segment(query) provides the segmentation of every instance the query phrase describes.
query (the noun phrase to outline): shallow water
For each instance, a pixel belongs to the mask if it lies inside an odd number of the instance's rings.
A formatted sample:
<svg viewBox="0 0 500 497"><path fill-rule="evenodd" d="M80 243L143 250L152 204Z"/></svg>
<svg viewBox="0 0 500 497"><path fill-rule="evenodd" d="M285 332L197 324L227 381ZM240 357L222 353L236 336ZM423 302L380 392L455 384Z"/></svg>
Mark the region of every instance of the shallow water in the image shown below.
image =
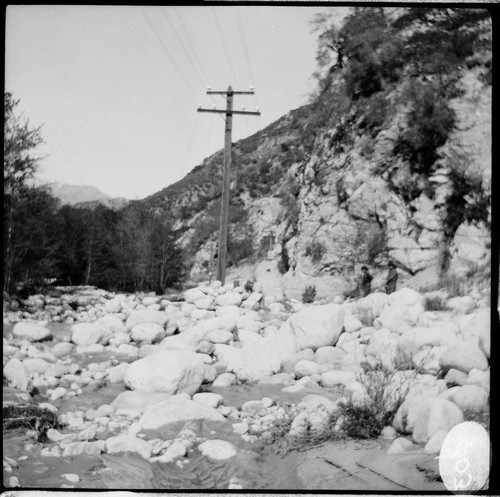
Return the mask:
<svg viewBox="0 0 500 497"><path fill-rule="evenodd" d="M227 441L238 447L238 455L229 461L214 462L196 452L189 454L189 464L180 467L174 463L151 463L132 453L116 455L57 457L40 456L40 451L46 447L51 448L53 444L36 442L24 432L18 430L6 433L3 443L4 454L15 459L27 455L29 459L18 461L19 467L12 473L4 473L4 482L8 481L9 476L15 475L19 477L22 488L58 488L64 484L71 484L62 476L67 473L79 474L80 480L74 488L133 489L227 489L230 480L234 479L246 489L297 489L306 488L297 475L298 454L292 452L284 456L277 455L259 442L251 443L245 441L233 431L232 425L236 420L211 425L200 423L195 428L198 436L208 439L219 439ZM338 396L338 391L308 388L297 393L282 392L283 385L244 384L206 390L220 393L224 399L224 405L240 408L244 402L269 397L278 403L298 403L306 394L315 393L334 399ZM96 409L101 405L110 403L126 388L121 383L95 387L84 387L81 395L56 400L52 403L63 413ZM107 352L88 355L73 355L73 360L83 367L115 358L122 362L126 360ZM52 342L46 342L44 346L50 347L58 341L69 339L71 324L48 324L54 335ZM4 337L12 332L13 325L6 325L4 329ZM43 395L35 395L34 400L38 402L48 401ZM32 450L25 451L27 444L33 444Z"/></svg>

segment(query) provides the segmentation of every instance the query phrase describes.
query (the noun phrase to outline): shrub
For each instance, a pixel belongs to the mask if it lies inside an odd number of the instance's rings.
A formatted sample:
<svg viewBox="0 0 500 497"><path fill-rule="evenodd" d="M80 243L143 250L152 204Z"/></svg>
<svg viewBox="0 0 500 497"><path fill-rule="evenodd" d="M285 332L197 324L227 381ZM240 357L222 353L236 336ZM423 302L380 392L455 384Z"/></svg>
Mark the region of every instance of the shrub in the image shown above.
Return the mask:
<svg viewBox="0 0 500 497"><path fill-rule="evenodd" d="M356 305L355 308L355 314L360 321L363 325L364 326L372 326L375 318L374 314L370 308L360 305Z"/></svg>
<svg viewBox="0 0 500 497"><path fill-rule="evenodd" d="M314 263L319 263L321 260L326 250L326 249L322 243L317 241L312 241L306 248L305 255L310 257Z"/></svg>
<svg viewBox="0 0 500 497"><path fill-rule="evenodd" d="M341 429L345 435L356 438L369 438L378 436L383 428L391 423L397 411L408 393L409 385L402 379L397 370L387 368L378 360L374 365L362 364L363 372L359 376L359 381L363 386L366 393L362 401L356 401L350 399L340 404L341 411L340 415L342 420Z"/></svg>
<svg viewBox="0 0 500 497"><path fill-rule="evenodd" d="M455 275L446 275L441 278L440 283L440 287L446 290L449 297L454 297L461 296L466 294L467 282L462 278Z"/></svg>
<svg viewBox="0 0 500 497"><path fill-rule="evenodd" d="M305 303L310 303L314 302L316 295L316 287L314 286L306 286L302 294L302 302Z"/></svg>
<svg viewBox="0 0 500 497"><path fill-rule="evenodd" d="M439 311L446 310L446 306L443 298L442 297L438 295L433 295L435 296L429 296L425 297L424 302L424 309L427 311Z"/></svg>
<svg viewBox="0 0 500 497"><path fill-rule="evenodd" d="M398 155L409 161L413 167L413 171L427 176L431 171L431 167L438 157L437 149L447 141L449 135L455 124L455 115L445 99L440 96L438 89L431 85L414 84L410 86L406 97L411 104L412 108L407 117L407 128L400 137L394 151Z"/></svg>

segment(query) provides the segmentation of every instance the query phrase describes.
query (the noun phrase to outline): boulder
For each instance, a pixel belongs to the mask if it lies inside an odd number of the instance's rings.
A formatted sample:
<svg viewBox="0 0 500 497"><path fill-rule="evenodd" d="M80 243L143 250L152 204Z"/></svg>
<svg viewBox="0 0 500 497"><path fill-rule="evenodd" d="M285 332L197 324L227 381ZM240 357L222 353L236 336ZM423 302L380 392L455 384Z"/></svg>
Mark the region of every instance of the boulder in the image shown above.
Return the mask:
<svg viewBox="0 0 500 497"><path fill-rule="evenodd" d="M146 343L154 343L159 341L165 337L165 332L164 328L160 324L154 323L141 323L134 326L131 331L132 340L139 344Z"/></svg>
<svg viewBox="0 0 500 497"><path fill-rule="evenodd" d="M106 452L109 454L115 454L129 452L137 453L146 459L152 456L153 444L149 441L143 440L132 435L118 435L108 438L106 441Z"/></svg>
<svg viewBox="0 0 500 497"><path fill-rule="evenodd" d="M46 340L50 340L52 337L52 333L49 329L37 323L28 322L24 321L21 321L15 324L12 332L15 337L23 340L27 340L31 342L34 342Z"/></svg>
<svg viewBox="0 0 500 497"><path fill-rule="evenodd" d="M294 368L294 372L297 379L301 378L305 376L310 376L314 374L320 374L321 368L316 362L307 360L300 360L295 364Z"/></svg>
<svg viewBox="0 0 500 497"><path fill-rule="evenodd" d="M451 400L456 404L464 411L483 412L489 410L489 393L483 388L477 385L465 385L460 387L455 391L450 400Z"/></svg>
<svg viewBox="0 0 500 497"><path fill-rule="evenodd" d="M236 375L232 373L223 373L217 377L213 382L212 384L212 388L221 388L236 384Z"/></svg>
<svg viewBox="0 0 500 497"><path fill-rule="evenodd" d="M458 369L450 368L444 378L448 386L452 387L453 386L460 386L465 385L469 377L467 374L462 371L456 370Z"/></svg>
<svg viewBox="0 0 500 497"><path fill-rule="evenodd" d="M74 344L67 342L57 342L52 348L52 353L58 358L66 356L71 354L75 347Z"/></svg>
<svg viewBox="0 0 500 497"><path fill-rule="evenodd" d="M353 307L353 314L359 318L361 314L369 315L374 318L379 317L381 313L383 308L389 300L389 295L381 292L373 292L363 298L359 299Z"/></svg>
<svg viewBox="0 0 500 497"><path fill-rule="evenodd" d="M211 332L206 335L206 340L212 343L227 344L234 339L233 333L229 331L221 329L211 331Z"/></svg>
<svg viewBox="0 0 500 497"><path fill-rule="evenodd" d="M124 381L126 386L133 390L155 391L164 392L171 394L182 392L186 392L192 395L198 390L204 379L204 363L194 352L188 351L176 351L165 350L155 353L147 357L138 360L130 364L125 373Z"/></svg>
<svg viewBox="0 0 500 497"><path fill-rule="evenodd" d="M341 304L328 304L308 307L291 316L281 327L278 331L277 336L279 340L294 341L296 351L308 348L315 350L323 346L332 346L336 344L343 330L344 322L344 310Z"/></svg>
<svg viewBox="0 0 500 497"><path fill-rule="evenodd" d="M242 294L235 292L229 292L224 294L218 295L215 300L216 306L227 306L234 305L239 306L242 301Z"/></svg>
<svg viewBox="0 0 500 497"><path fill-rule="evenodd" d="M152 310L147 308L145 309L133 310L128 317L125 326L128 331L132 330L137 324L156 323L165 328L167 324L169 319L169 315L163 311L157 310Z"/></svg>
<svg viewBox="0 0 500 497"><path fill-rule="evenodd" d="M143 411L148 406L157 404L167 399L172 395L163 392L137 391L124 391L117 396L110 405L116 410L123 409L131 409Z"/></svg>
<svg viewBox="0 0 500 497"><path fill-rule="evenodd" d="M439 454L441 450L442 445L448 433L448 430L439 430L430 437L424 448L424 451L429 454Z"/></svg>
<svg viewBox="0 0 500 497"><path fill-rule="evenodd" d="M83 347L91 345L107 343L112 334L106 326L96 323L78 323L71 326L71 341L78 346L83 346Z"/></svg>
<svg viewBox="0 0 500 497"><path fill-rule="evenodd" d="M348 314L346 314L344 320L344 324L345 332L348 333L359 331L363 326L362 322L355 316Z"/></svg>
<svg viewBox="0 0 500 497"><path fill-rule="evenodd" d="M126 328L124 322L116 315L106 315L97 319L96 323L100 324L106 327L111 332L115 334L122 333L126 333Z"/></svg>
<svg viewBox="0 0 500 497"><path fill-rule="evenodd" d="M11 358L5 365L3 369L3 375L5 380L7 380L7 384L12 388L22 390L28 392L32 391L32 384L29 373L21 361L16 358Z"/></svg>
<svg viewBox="0 0 500 497"><path fill-rule="evenodd" d="M418 303L422 304L423 300L422 295L417 291L410 288L405 287L389 295L388 304L391 306L412 306Z"/></svg>
<svg viewBox="0 0 500 497"><path fill-rule="evenodd" d="M321 374L321 384L326 388L330 388L341 385L346 385L352 382L356 382L357 376L355 372L349 371L345 371L331 370Z"/></svg>
<svg viewBox="0 0 500 497"><path fill-rule="evenodd" d="M486 370L488 367L488 361L485 355L473 341L469 340L459 340L444 349L441 354L439 360L440 365L444 372L446 372L452 368L468 373L473 369Z"/></svg>
<svg viewBox="0 0 500 497"><path fill-rule="evenodd" d="M121 305L122 299L115 297L114 298L105 302L104 306L104 310L108 313L117 313L121 312L122 308L122 303Z"/></svg>
<svg viewBox="0 0 500 497"><path fill-rule="evenodd" d="M201 392L203 393L198 393L194 395L192 400L217 409L218 406L223 404L223 399L222 395L216 393L208 392Z"/></svg>
<svg viewBox="0 0 500 497"><path fill-rule="evenodd" d="M406 453L419 447L412 442L412 441L407 439L403 437L399 437L394 440L391 444L387 450L387 454L397 454Z"/></svg>
<svg viewBox="0 0 500 497"><path fill-rule="evenodd" d="M308 409L301 412L295 417L291 425L288 436L293 437L308 434L318 434L324 432L328 428L331 423L331 412L324 404L319 404L313 408Z"/></svg>
<svg viewBox="0 0 500 497"><path fill-rule="evenodd" d="M175 395L170 398L147 408L138 422L140 428L140 432L147 434L153 432L156 437L167 439L171 438L173 432L177 435L179 427L181 428L185 423L194 421L203 422L216 422L225 423L225 418L216 409L188 399L183 395Z"/></svg>
<svg viewBox="0 0 500 497"><path fill-rule="evenodd" d="M315 361L320 365L326 365L333 369L341 369L342 361L346 354L344 351L336 347L330 346L319 347L315 352Z"/></svg>
<svg viewBox="0 0 500 497"><path fill-rule="evenodd" d="M468 377L465 384L473 384L478 385L482 387L489 392L490 386L490 370L483 371L476 369L472 369L469 373Z"/></svg>
<svg viewBox="0 0 500 497"><path fill-rule="evenodd" d="M181 350L196 351L197 348L200 341L205 338L207 333L201 324L198 324L178 334L165 337L160 343L160 348L167 350Z"/></svg>
<svg viewBox="0 0 500 497"><path fill-rule="evenodd" d="M193 288L185 291L184 294L185 302L188 303L193 303L197 300L208 297L207 296L207 295L198 288Z"/></svg>
<svg viewBox="0 0 500 497"><path fill-rule="evenodd" d="M52 365L40 358L28 358L23 361L23 365L29 375L35 373L42 374L46 372Z"/></svg>
<svg viewBox="0 0 500 497"><path fill-rule="evenodd" d="M237 455L237 448L230 443L222 440L207 440L201 443L198 447L198 449L201 453L203 455L214 461L225 461L231 459Z"/></svg>
<svg viewBox="0 0 500 497"><path fill-rule="evenodd" d="M421 444L427 443L434 434L441 430L449 431L453 426L464 421L463 411L456 404L448 400L437 397L431 397L424 394L407 398L399 408L393 422L393 427L399 432L405 434L411 434L413 442Z"/></svg>

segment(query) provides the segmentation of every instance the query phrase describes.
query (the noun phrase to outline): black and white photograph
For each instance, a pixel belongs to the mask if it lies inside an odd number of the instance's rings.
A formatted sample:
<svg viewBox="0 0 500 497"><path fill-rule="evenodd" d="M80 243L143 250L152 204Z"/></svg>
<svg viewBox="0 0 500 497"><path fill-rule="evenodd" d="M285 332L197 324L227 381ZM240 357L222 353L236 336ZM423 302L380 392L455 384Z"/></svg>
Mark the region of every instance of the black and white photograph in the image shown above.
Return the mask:
<svg viewBox="0 0 500 497"><path fill-rule="evenodd" d="M33 497L32 491L115 491L125 495L143 491L166 492L404 493L495 493L490 424L490 360L492 328L498 313L498 241L492 235L493 27L497 22L498 6L488 3L205 2L173 5L14 5L5 6L3 287L3 496Z"/></svg>

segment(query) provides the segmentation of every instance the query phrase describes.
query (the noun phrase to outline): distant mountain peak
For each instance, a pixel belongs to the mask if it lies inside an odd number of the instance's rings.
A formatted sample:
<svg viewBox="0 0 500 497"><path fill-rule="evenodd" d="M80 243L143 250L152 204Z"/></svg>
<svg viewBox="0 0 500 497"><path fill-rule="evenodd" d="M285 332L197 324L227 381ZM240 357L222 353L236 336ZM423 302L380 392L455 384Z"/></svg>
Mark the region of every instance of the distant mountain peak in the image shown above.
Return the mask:
<svg viewBox="0 0 500 497"><path fill-rule="evenodd" d="M96 187L91 185L78 185L56 182L49 185L54 196L61 200L63 204L75 205L84 202L90 202L108 200L112 198L105 194Z"/></svg>

